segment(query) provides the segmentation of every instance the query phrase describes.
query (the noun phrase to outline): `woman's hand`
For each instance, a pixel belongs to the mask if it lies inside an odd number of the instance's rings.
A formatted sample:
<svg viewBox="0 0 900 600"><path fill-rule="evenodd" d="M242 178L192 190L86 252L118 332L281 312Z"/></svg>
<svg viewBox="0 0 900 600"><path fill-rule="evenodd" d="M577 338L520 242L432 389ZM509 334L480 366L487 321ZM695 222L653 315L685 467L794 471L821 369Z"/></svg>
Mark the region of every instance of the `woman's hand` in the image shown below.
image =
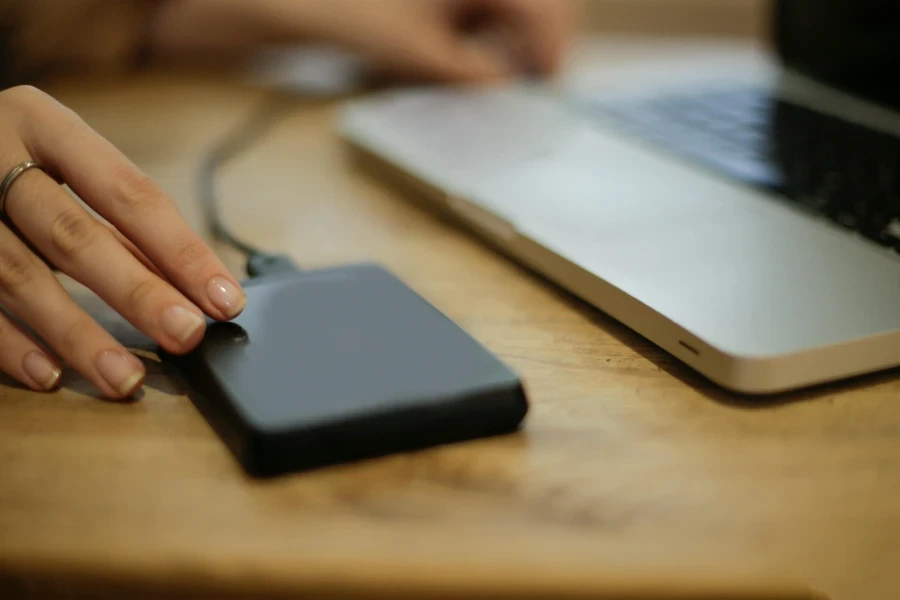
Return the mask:
<svg viewBox="0 0 900 600"><path fill-rule="evenodd" d="M35 390L52 390L60 380L60 368L51 350L99 387L110 398L126 398L141 386L145 373L143 365L73 301L53 274L47 262L87 286L136 327L172 353L184 353L197 345L206 331L204 313L217 320L230 320L239 314L246 303L244 292L222 263L185 222L170 199L132 163L68 109L35 88L19 87L0 92L0 179L26 160L39 162L53 177L35 168L24 172L10 188L0 229L0 305L26 324L49 346L47 350L6 315L0 312L0 370ZM53 179L63 181L113 227L98 221Z"/></svg>
<svg viewBox="0 0 900 600"><path fill-rule="evenodd" d="M180 0L163 4L153 27L153 47L162 54L195 55L205 52L220 55L243 50L267 42L293 42L311 40L333 43L361 54L378 68L406 77L457 82L484 82L507 78L524 73L551 75L561 62L571 35L574 8L572 0Z"/></svg>

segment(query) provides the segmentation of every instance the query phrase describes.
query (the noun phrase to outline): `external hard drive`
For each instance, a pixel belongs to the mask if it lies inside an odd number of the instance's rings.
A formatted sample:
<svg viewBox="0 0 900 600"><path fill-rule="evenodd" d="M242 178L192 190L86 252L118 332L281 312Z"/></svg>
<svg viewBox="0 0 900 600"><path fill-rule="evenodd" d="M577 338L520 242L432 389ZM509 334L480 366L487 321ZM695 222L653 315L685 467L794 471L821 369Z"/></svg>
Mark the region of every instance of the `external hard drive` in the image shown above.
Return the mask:
<svg viewBox="0 0 900 600"><path fill-rule="evenodd" d="M267 476L517 431L527 413L527 401L519 376L453 322L389 272L377 266L363 265L309 273L269 277L247 283L248 307L234 323L212 323L198 349L183 357L165 356L189 383L192 400L250 475Z"/></svg>

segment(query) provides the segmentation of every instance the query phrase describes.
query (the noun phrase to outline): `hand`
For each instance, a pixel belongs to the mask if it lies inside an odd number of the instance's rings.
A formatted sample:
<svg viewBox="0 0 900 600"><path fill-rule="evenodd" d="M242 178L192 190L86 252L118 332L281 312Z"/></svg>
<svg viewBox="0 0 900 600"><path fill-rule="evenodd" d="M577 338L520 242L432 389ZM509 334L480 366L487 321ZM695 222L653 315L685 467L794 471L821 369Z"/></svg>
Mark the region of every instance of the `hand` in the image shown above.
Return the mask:
<svg viewBox="0 0 900 600"><path fill-rule="evenodd" d="M551 75L561 63L571 34L574 9L572 0L228 0L182 0L164 4L154 27L154 46L164 54L194 52L206 49L220 53L266 42L326 41L360 53L378 68L401 76L457 82L481 82L501 80L524 72Z"/></svg>
<svg viewBox="0 0 900 600"><path fill-rule="evenodd" d="M362 53L377 66L398 74L423 78L467 82L493 81L510 77L525 72L550 76L560 64L571 32L572 6L568 0L379 0L326 0L329 8L310 22L321 37Z"/></svg>
<svg viewBox="0 0 900 600"><path fill-rule="evenodd" d="M204 313L217 320L228 320L240 313L247 301L242 290L217 257L187 225L169 198L128 160L73 113L39 90L20 86L0 93L0 179L25 160L37 161L69 186L111 226L97 220L50 176L34 168L16 180L7 198L5 219L0 225L0 304L27 325L66 362L98 386L110 398L126 398L141 386L145 373L142 363L85 313L63 289L47 262L87 286L141 331L172 353L184 353L197 345L205 333ZM35 390L51 390L58 385L61 370L55 357L7 316L0 312L0 370Z"/></svg>

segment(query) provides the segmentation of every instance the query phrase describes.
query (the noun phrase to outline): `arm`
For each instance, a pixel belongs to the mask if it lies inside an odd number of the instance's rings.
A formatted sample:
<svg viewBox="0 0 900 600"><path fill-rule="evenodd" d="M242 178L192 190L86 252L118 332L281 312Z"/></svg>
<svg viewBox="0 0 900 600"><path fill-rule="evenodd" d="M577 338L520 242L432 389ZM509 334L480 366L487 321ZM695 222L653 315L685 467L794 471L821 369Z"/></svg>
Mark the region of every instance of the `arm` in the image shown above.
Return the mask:
<svg viewBox="0 0 900 600"><path fill-rule="evenodd" d="M570 0L27 0L0 0L0 32L4 83L21 82L55 70L106 72L131 68L144 56L179 60L230 60L268 43L325 42L338 45L367 57L377 67L400 75L458 81L480 81L505 77L521 66L548 74L558 65L570 33L572 13ZM465 24L488 21L509 38L504 50L474 44ZM510 65L509 49L515 50L517 65Z"/></svg>

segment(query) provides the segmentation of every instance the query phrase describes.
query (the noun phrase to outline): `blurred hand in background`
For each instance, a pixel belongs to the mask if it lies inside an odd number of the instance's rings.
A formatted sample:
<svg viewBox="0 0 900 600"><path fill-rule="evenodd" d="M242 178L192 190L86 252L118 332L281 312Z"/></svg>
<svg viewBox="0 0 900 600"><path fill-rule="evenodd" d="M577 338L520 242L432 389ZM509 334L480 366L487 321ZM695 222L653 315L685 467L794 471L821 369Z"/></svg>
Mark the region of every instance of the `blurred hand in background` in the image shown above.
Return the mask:
<svg viewBox="0 0 900 600"><path fill-rule="evenodd" d="M573 24L574 9L572 0L31 0L27 2L0 0L0 18L10 35L4 52L8 75L18 73L23 77L55 70L106 71L129 68L147 57L180 61L203 60L226 61L236 59L266 45L313 42L333 44L361 55L375 68L399 77L454 82L483 82L503 79L518 74L551 75L564 57Z"/></svg>

